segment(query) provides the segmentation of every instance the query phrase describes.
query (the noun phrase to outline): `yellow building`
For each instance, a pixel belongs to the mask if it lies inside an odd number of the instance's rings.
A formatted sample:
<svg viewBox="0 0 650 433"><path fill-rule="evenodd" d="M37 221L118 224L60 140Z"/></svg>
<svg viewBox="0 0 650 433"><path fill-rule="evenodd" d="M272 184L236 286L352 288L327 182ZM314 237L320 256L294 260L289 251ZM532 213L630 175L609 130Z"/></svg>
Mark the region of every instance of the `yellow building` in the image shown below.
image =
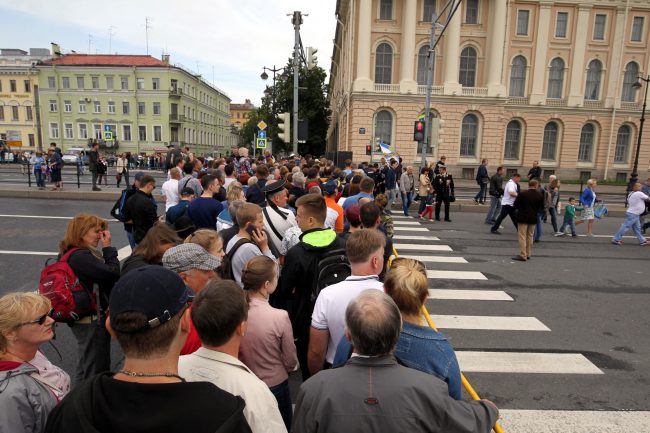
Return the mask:
<svg viewBox="0 0 650 433"><path fill-rule="evenodd" d="M633 169L644 92L635 91L637 76L647 76L650 69L650 3L646 0L567 0L560 3L550 1L464 0L454 16L435 50L435 69L432 91L432 111L445 123L426 154L428 162L435 161L444 153L454 175L472 179L482 158L489 158L491 171L498 165L526 173L534 160L538 160L546 176L553 173L568 178L591 177L625 180ZM391 144L407 163L420 162L421 152L413 138L413 122L424 110L426 91L426 75L432 11L440 13L444 24L448 13L441 11L447 0L340 0L337 4L337 23L329 88L332 116L328 137L328 150L352 151L355 161L372 158L365 155L366 145L381 141ZM650 164L650 135L647 131L640 150L639 174L645 178Z"/></svg>
<svg viewBox="0 0 650 433"><path fill-rule="evenodd" d="M250 113L256 107L251 103L250 99L246 99L244 104L230 104L230 125L234 126L238 129L241 129L248 120Z"/></svg>
<svg viewBox="0 0 650 433"><path fill-rule="evenodd" d="M5 141L10 146L12 151L21 150L34 150L42 147L42 139L39 132L38 115L37 111L38 71L34 66L38 61L50 58L50 53L48 49L32 49L28 52L20 49L4 49L0 50L0 139Z"/></svg>

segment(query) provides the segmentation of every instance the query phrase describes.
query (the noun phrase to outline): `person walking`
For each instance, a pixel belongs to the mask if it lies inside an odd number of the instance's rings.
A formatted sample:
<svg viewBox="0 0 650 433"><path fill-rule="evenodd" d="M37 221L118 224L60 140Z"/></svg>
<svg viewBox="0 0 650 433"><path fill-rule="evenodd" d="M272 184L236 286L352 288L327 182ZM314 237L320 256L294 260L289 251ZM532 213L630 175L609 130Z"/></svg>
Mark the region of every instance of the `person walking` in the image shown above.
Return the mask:
<svg viewBox="0 0 650 433"><path fill-rule="evenodd" d="M488 161L487 159L483 159L477 171L476 181L480 188L479 192L475 195L474 200L475 204L485 204L487 187L490 180L487 167Z"/></svg>
<svg viewBox="0 0 650 433"><path fill-rule="evenodd" d="M98 166L99 164L99 153L98 151L99 147L99 143L94 142L91 150L89 153L89 170L92 175L92 191L101 191L101 189L97 187L97 180L99 176Z"/></svg>
<svg viewBox="0 0 650 433"><path fill-rule="evenodd" d="M583 210L582 219L574 223L577 225L587 222L587 237L593 237L593 227L595 219L594 208L597 198L595 191L598 182L594 179L589 179L587 182L587 188L583 192L580 198L580 200Z"/></svg>
<svg viewBox="0 0 650 433"><path fill-rule="evenodd" d="M517 211L518 244L520 252L518 256L513 257L513 260L520 261L526 261L530 259L532 255L532 251L534 232L538 219L539 214L543 208L544 204L544 199L538 190L539 182L534 179L529 181L528 189L517 195L514 203L514 207Z"/></svg>
<svg viewBox="0 0 650 433"><path fill-rule="evenodd" d="M565 206L565 210L563 222L558 232L555 233L555 236L563 236L567 233L565 231L568 226L571 229L572 237L577 237L575 224L574 219L576 210L582 210L582 208L576 207L576 201L574 197L569 197L568 202L569 203Z"/></svg>
<svg viewBox="0 0 650 433"><path fill-rule="evenodd" d="M628 230L632 229L635 235L639 241L639 245L644 246L650 245L650 242L645 238L641 232L640 216L645 210L648 203L650 203L650 197L640 190L642 190L642 185L640 182L636 182L632 187L632 191L628 196L628 208L626 212L625 220L618 231L613 237L612 242L617 245L623 245L622 237Z"/></svg>
<svg viewBox="0 0 650 433"><path fill-rule="evenodd" d="M650 210L650 205L646 205L646 209L644 213L641 215L640 220L642 227L642 231L645 235L647 228L650 228L650 221L646 221L646 216ZM645 194L649 196L650 196L650 177L646 179L646 180L642 187L641 191Z"/></svg>
<svg viewBox="0 0 650 433"><path fill-rule="evenodd" d="M558 233L558 225L557 223L558 209L560 198L560 182L554 174L549 177L549 184L546 186L546 190L550 193L550 205L548 209L553 229L556 234Z"/></svg>
<svg viewBox="0 0 650 433"><path fill-rule="evenodd" d="M46 163L44 158L42 152L38 151L31 157L29 164L32 165L37 187L41 190L45 189L45 169Z"/></svg>
<svg viewBox="0 0 650 433"><path fill-rule="evenodd" d="M517 223L515 210L513 206L516 198L519 192L519 187L520 175L516 172L511 178L506 185L501 203L501 211L491 228L491 233L496 234L502 234L498 231L502 222L506 216L510 216L514 226L517 230Z"/></svg>
<svg viewBox="0 0 650 433"><path fill-rule="evenodd" d="M452 175L447 173L446 166L443 165L439 167L439 174L434 179L434 184L433 184L436 194L435 217L436 221L440 221L440 212L443 202L445 206L444 221L451 222L449 214L451 201L455 200L454 184Z"/></svg>
<svg viewBox="0 0 650 433"><path fill-rule="evenodd" d="M100 156L100 157L97 164L97 173L98 175L97 182L100 186L102 183L102 181L104 181L104 185L107 186L107 177L108 165L104 156Z"/></svg>
<svg viewBox="0 0 650 433"><path fill-rule="evenodd" d="M429 177L430 168L426 167L422 167L419 179L419 187L420 203L418 211L418 214L422 220L423 219L422 215L428 202L430 204L433 197L434 189Z"/></svg>
<svg viewBox="0 0 650 433"><path fill-rule="evenodd" d="M50 171L50 181L54 184L53 191L59 190L59 191L63 190L62 175L63 160L58 148L53 148L51 147L48 152L48 164Z"/></svg>
<svg viewBox="0 0 650 433"><path fill-rule="evenodd" d="M494 223L501 210L501 197L503 197L503 174L504 170L502 166L498 166L496 172L490 179L489 189L490 199L490 207L486 216L485 223L490 225Z"/></svg>
<svg viewBox="0 0 650 433"><path fill-rule="evenodd" d="M407 166L405 171L400 177L399 185L399 189L401 197L403 212L405 216L409 216L408 212L412 202L414 191L414 185L413 166Z"/></svg>

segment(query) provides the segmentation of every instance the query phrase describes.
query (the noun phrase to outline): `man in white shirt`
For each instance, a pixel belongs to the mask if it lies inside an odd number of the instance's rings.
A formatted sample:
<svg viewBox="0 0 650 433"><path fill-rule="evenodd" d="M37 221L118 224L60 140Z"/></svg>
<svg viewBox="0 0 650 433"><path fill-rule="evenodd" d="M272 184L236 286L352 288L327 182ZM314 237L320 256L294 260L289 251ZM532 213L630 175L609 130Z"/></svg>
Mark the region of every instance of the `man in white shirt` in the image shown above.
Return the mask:
<svg viewBox="0 0 650 433"><path fill-rule="evenodd" d="M212 280L196 297L192 305L191 317L203 346L192 354L179 357L178 370L180 376L191 382L211 382L226 391L243 398L246 403L244 413L253 433L263 433L288 432L279 411L277 401L266 384L262 381L244 364L238 358L239 349L242 338L246 332L248 313L248 304L244 292L232 280Z"/></svg>
<svg viewBox="0 0 650 433"><path fill-rule="evenodd" d="M169 210L169 208L179 203L180 199L178 187L178 183L181 177L180 174L180 170L175 167L170 170L170 179L163 183L162 188L162 193L165 198L166 206L165 211Z"/></svg>
<svg viewBox="0 0 650 433"><path fill-rule="evenodd" d="M510 217L517 231L517 224L514 205L515 200L519 192L519 187L520 175L516 172L507 183L504 189L504 194L501 200L501 211L491 228L491 233L496 234L501 234L498 230L502 222L506 216L510 216Z"/></svg>
<svg viewBox="0 0 650 433"><path fill-rule="evenodd" d="M377 230L361 230L351 234L346 243L346 252L351 268L351 276L341 282L327 287L320 292L316 301L312 316L309 341L308 358L309 369L312 375L323 369L326 365L332 365L337 347L344 334L345 324L345 312L349 302L366 289L372 289L383 290L383 285L379 280L379 275L382 271L384 263L385 236Z"/></svg>
<svg viewBox="0 0 650 433"><path fill-rule="evenodd" d="M625 220L617 233L613 236L612 243L619 245L623 245L622 236L631 228L639 241L641 246L645 246L650 245L650 242L645 238L641 232L640 215L645 211L647 202L650 202L650 197L641 191L643 185L639 182L637 182L632 186L632 191L628 197L628 208L626 212Z"/></svg>
<svg viewBox="0 0 650 433"><path fill-rule="evenodd" d="M223 169L226 176L225 179L223 187L227 189L229 185L233 182L237 180L236 177L236 170L234 164L226 164Z"/></svg>
<svg viewBox="0 0 650 433"><path fill-rule="evenodd" d="M288 196L288 192L285 187L286 181L283 179L267 184L261 191L266 194L267 205L263 208L264 223L264 227L269 236L269 239L273 244L278 252L279 251L286 231L292 227L296 227L297 223L294 214L287 208Z"/></svg>

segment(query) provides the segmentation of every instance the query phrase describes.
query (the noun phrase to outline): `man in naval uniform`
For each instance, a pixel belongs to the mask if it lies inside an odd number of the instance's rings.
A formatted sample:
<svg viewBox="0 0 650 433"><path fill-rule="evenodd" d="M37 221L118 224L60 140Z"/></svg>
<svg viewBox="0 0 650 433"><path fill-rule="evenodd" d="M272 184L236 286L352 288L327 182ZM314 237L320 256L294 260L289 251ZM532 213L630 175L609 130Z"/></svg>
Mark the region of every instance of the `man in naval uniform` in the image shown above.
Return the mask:
<svg viewBox="0 0 650 433"><path fill-rule="evenodd" d="M264 226L271 242L278 251L281 247L281 243L287 229L297 226L297 223L294 214L287 208L288 192L285 186L286 181L282 179L266 185L262 190L266 196L267 206L263 208Z"/></svg>

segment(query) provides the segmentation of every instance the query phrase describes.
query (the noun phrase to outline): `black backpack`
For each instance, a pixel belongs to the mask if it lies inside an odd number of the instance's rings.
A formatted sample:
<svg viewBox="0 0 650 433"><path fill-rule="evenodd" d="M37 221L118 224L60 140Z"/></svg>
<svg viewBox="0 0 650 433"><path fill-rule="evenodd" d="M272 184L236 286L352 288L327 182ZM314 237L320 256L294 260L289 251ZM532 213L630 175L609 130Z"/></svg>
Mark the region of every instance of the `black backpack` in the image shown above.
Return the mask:
<svg viewBox="0 0 650 433"><path fill-rule="evenodd" d="M220 266L217 271L218 275L223 279L234 280L234 276L232 268L232 259L237 250L243 245L247 243L255 243L248 239L243 238L238 240L231 250L223 257L222 262Z"/></svg>
<svg viewBox="0 0 650 433"><path fill-rule="evenodd" d="M128 188L122 191L119 199L115 202L113 207L110 212L111 216L112 216L116 219L121 222L125 222L124 211L124 206L128 197Z"/></svg>
<svg viewBox="0 0 650 433"><path fill-rule="evenodd" d="M317 263L314 275L314 279L312 286L311 301L315 302L319 294L324 288L342 281L351 275L351 268L344 249L337 249L326 252Z"/></svg>

